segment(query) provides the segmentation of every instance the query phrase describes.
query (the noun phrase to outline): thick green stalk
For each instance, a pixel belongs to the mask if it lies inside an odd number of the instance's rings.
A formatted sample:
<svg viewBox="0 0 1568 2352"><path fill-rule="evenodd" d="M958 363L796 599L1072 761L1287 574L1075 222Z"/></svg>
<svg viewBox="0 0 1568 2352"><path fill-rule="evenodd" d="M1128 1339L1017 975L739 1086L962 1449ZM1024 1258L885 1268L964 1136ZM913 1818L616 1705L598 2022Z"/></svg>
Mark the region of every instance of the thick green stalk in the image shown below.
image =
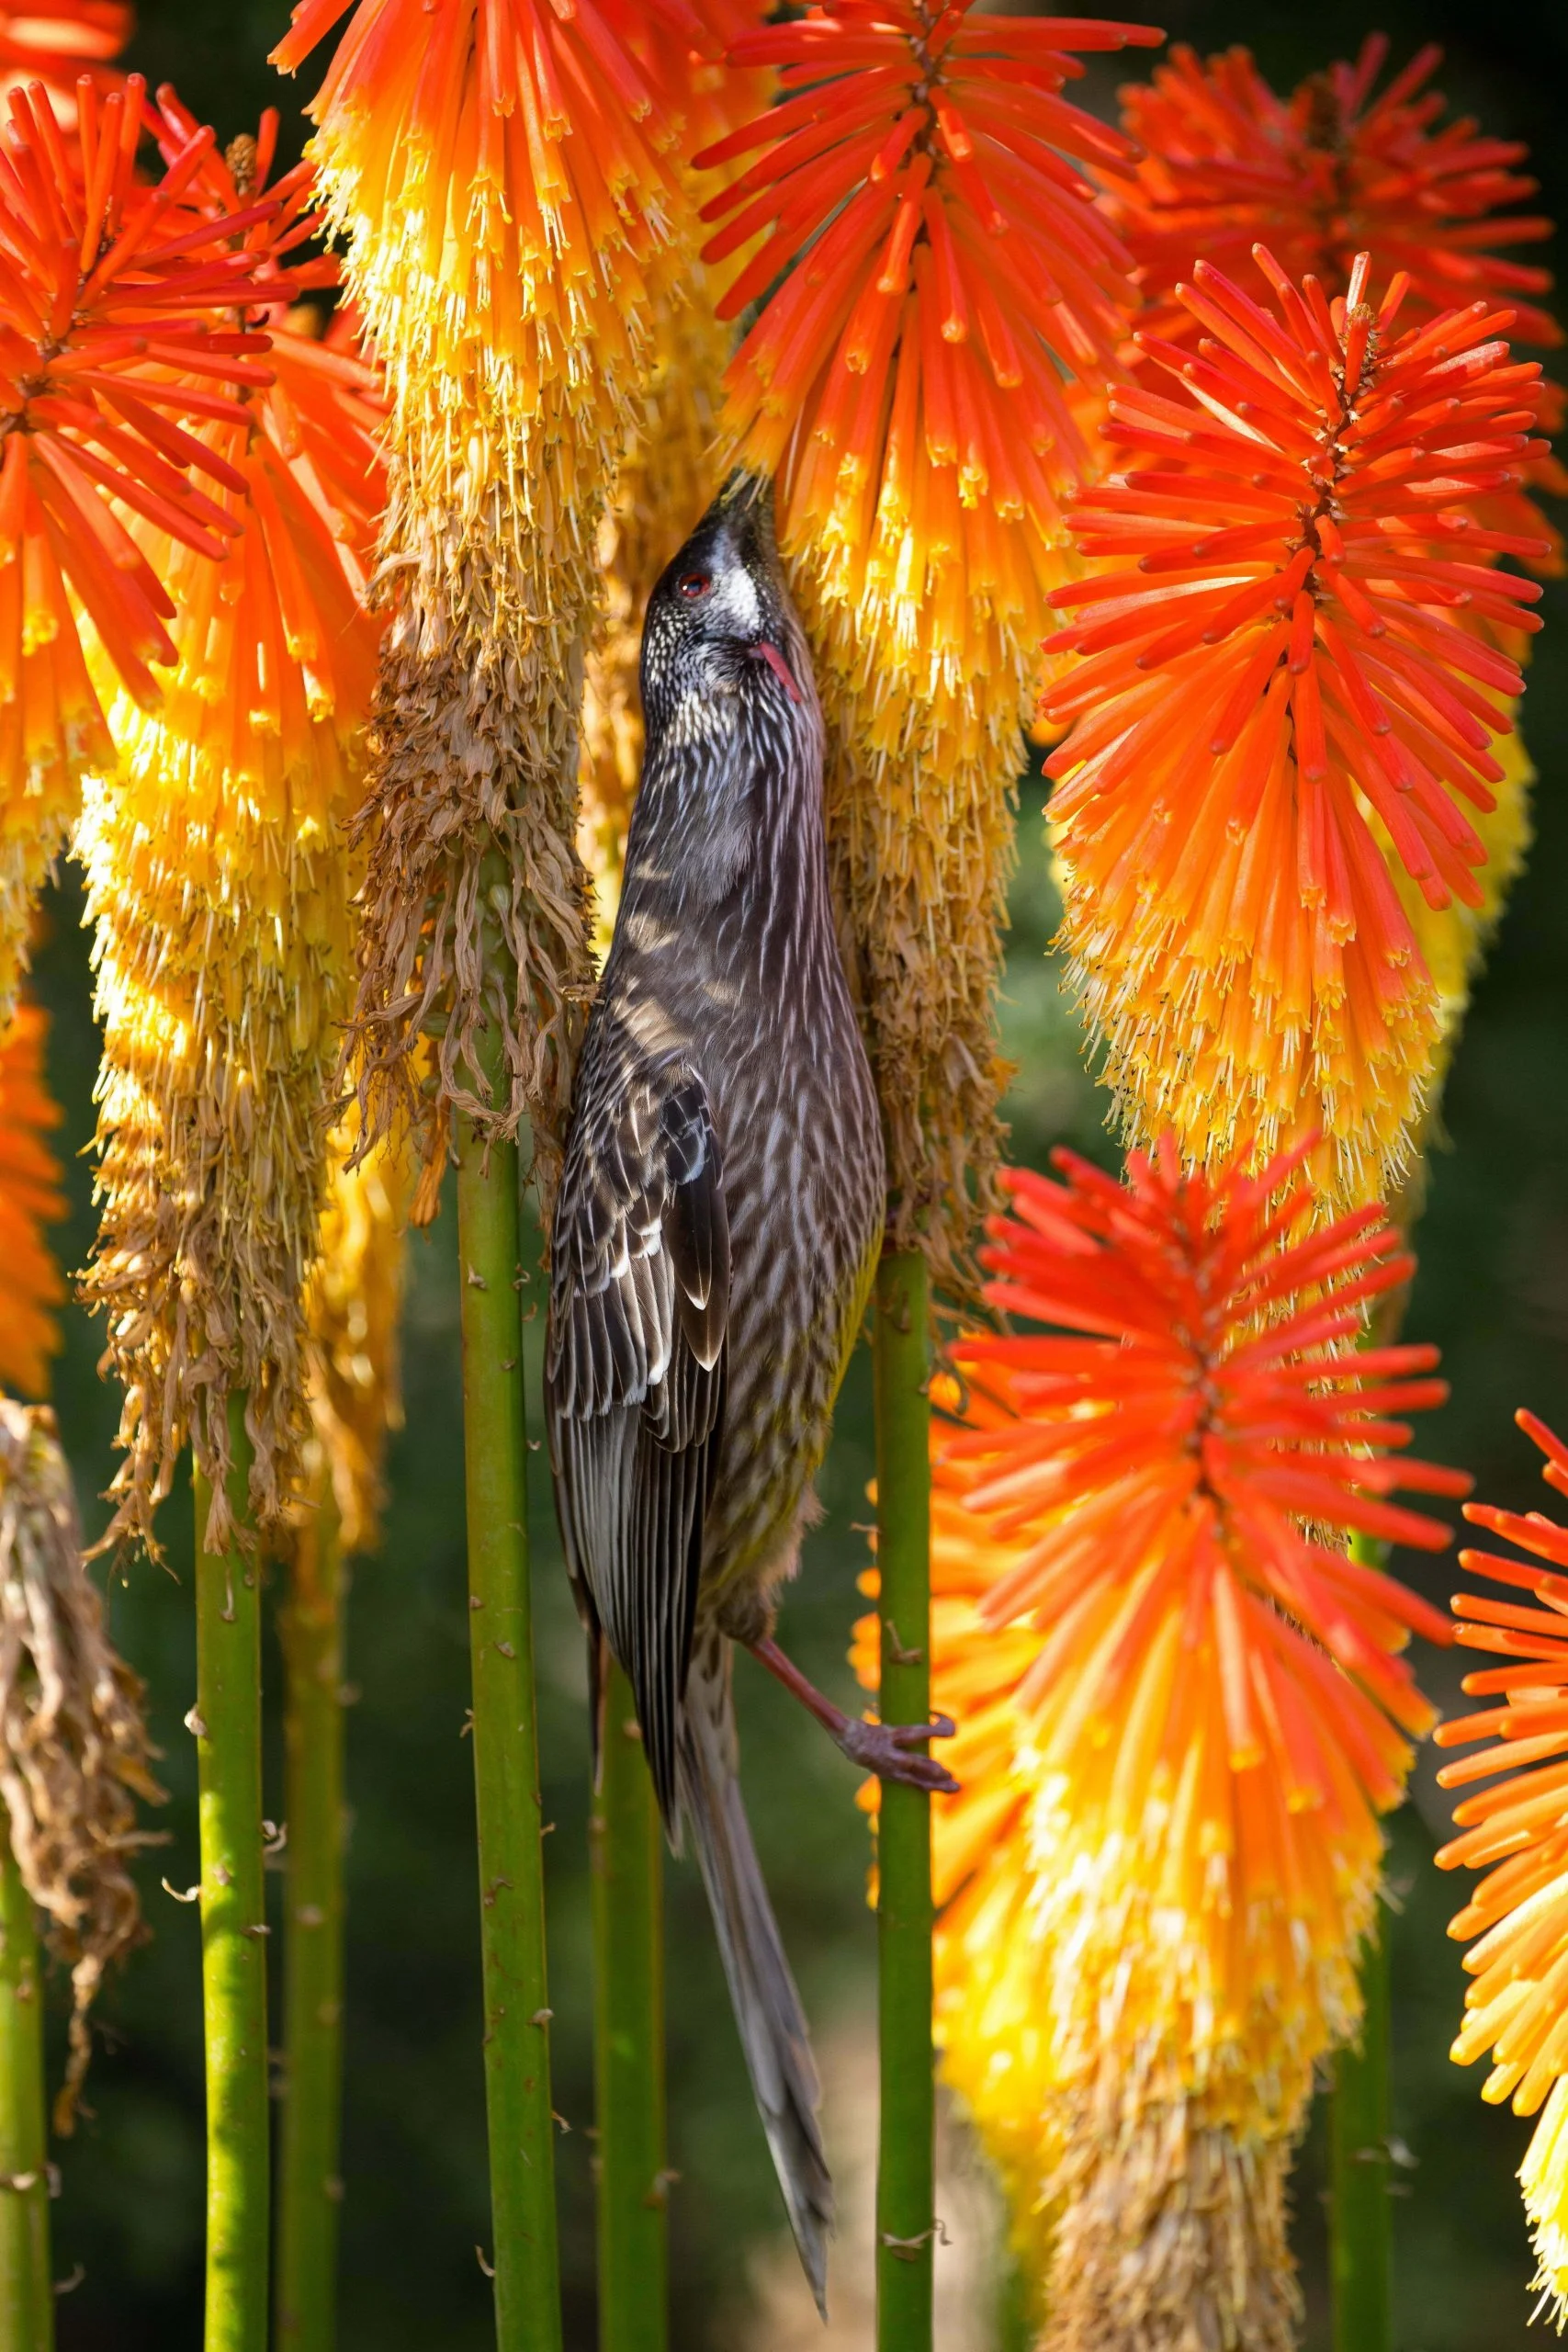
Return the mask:
<svg viewBox="0 0 1568 2352"><path fill-rule="evenodd" d="M4 1810L0 1810L0 2345L7 2352L53 2352L54 2301L51 2273L48 2165L44 2088L41 1977L34 1908L16 1865Z"/></svg>
<svg viewBox="0 0 1568 2352"><path fill-rule="evenodd" d="M1330 2111L1331 2167L1330 2256L1334 2352L1393 2352L1392 2217L1390 2199L1390 1973L1386 1924L1380 1908L1363 1948L1360 1974L1364 2010L1360 2044L1337 2053Z"/></svg>
<svg viewBox="0 0 1568 2352"><path fill-rule="evenodd" d="M668 2264L661 1824L637 1726L630 1683L618 1667L612 1667L604 1702L601 1769L591 1823L594 1958L594 2057L596 2095L599 2331L600 2352L664 2352L668 2343Z"/></svg>
<svg viewBox="0 0 1568 2352"><path fill-rule="evenodd" d="M281 2114L275 2327L280 2352L331 2352L336 2338L336 2267L341 2181L338 2177L341 2124L344 1899L344 1609L348 1583L330 1484L318 1510L306 1520L297 1538L288 1596L278 1620L286 1667L286 1813L288 1831L284 1948L285 2090Z"/></svg>
<svg viewBox="0 0 1568 2352"><path fill-rule="evenodd" d="M878 1843L880 2132L876 2198L877 2352L931 2352L934 2220L934 2109L930 1799L913 1787L883 1783ZM878 1270L874 1347L875 1399L881 1654L880 1715L885 1723L920 1724L930 1720L930 1354L927 1272L917 1252L887 1252Z"/></svg>
<svg viewBox="0 0 1568 2352"><path fill-rule="evenodd" d="M997 2352L1031 2352L1036 2337L1032 2317L1030 2290L1022 2266L1010 2254L1005 2256L1006 2267L999 2283L997 2300L996 2339Z"/></svg>
<svg viewBox="0 0 1568 2352"><path fill-rule="evenodd" d="M204 1548L210 1489L196 1474L197 1676L196 1706L189 1720L197 1747L201 1876L200 1887L207 2101L207 2244L205 2352L265 2352L267 2333L269 2143L261 1725L260 1562L235 1548L216 1555ZM227 1491L235 1523L246 1521L250 1449L243 1427L243 1399L229 1403L232 1465Z"/></svg>
<svg viewBox="0 0 1568 2352"><path fill-rule="evenodd" d="M541 1820L527 1542L518 1154L514 1143L480 1139L468 1117L458 1114L457 1138L474 1764L480 1888L485 2064L494 2247L496 2330L499 2352L559 2352L561 2332L554 2175ZM491 1030L486 1040L491 1085L504 1095L499 1041Z"/></svg>

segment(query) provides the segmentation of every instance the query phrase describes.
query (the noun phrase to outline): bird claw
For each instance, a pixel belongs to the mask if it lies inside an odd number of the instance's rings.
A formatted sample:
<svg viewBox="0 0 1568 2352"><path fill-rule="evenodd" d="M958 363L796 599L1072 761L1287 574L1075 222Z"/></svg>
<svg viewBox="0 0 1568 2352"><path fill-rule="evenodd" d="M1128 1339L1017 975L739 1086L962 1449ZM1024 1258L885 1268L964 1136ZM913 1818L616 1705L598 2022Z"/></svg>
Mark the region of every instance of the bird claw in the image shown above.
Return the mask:
<svg viewBox="0 0 1568 2352"><path fill-rule="evenodd" d="M921 1751L930 1739L953 1737L956 1725L944 1714L937 1714L924 1724L886 1724L856 1720L847 1724L839 1744L850 1759L881 1779L931 1792L958 1793L959 1783L942 1763Z"/></svg>

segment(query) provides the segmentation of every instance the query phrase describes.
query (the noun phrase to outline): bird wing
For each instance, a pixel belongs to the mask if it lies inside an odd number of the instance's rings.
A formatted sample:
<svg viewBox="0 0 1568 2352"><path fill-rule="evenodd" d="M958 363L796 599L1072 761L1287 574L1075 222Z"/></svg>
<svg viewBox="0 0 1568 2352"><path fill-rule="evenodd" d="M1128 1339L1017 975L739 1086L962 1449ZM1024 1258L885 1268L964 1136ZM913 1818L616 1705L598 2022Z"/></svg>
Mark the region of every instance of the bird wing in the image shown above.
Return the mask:
<svg viewBox="0 0 1568 2352"><path fill-rule="evenodd" d="M728 1233L719 1147L705 1085L688 1065L678 1063L618 1071L614 1085L596 1089L585 1069L555 1216L545 1386L557 1498L568 1562L595 1649L600 1626L631 1679L648 1758L666 1820L673 1821L677 1736L688 1668L705 1512L723 1410L729 1281Z"/></svg>

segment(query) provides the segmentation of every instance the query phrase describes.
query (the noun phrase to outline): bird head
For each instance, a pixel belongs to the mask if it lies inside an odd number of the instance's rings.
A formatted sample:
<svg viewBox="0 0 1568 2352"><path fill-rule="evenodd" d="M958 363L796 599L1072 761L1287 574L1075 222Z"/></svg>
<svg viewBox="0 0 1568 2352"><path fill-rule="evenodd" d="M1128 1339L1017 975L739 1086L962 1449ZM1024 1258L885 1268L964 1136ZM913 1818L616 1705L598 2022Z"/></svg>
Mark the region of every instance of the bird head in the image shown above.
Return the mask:
<svg viewBox="0 0 1568 2352"><path fill-rule="evenodd" d="M645 714L650 729L664 729L697 697L705 712L716 720L739 704L773 709L775 719L813 699L806 646L788 595L776 546L771 482L763 476L735 472L654 587L647 610L641 658L641 683Z"/></svg>

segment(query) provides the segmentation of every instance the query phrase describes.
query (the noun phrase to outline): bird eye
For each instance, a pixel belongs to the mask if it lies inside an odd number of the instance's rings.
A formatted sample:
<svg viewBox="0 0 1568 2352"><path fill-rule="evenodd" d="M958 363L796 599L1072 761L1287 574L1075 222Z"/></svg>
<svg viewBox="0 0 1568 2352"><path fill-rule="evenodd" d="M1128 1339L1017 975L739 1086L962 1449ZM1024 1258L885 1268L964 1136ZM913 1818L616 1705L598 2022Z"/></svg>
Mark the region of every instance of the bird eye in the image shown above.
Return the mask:
<svg viewBox="0 0 1568 2352"><path fill-rule="evenodd" d="M710 574L698 571L694 571L681 576L677 583L679 593L689 601L696 601L707 594L712 584Z"/></svg>

